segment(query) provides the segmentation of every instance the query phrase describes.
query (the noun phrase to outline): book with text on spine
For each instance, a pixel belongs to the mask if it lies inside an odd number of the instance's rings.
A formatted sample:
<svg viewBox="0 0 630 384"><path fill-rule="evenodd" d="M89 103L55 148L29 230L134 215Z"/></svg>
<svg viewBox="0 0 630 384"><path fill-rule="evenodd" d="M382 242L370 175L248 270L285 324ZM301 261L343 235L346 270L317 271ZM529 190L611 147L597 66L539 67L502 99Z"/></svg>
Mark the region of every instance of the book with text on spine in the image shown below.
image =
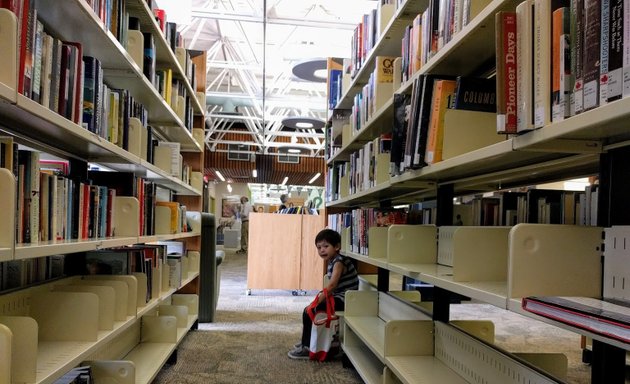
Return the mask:
<svg viewBox="0 0 630 384"><path fill-rule="evenodd" d="M502 11L495 14L496 36L496 95L497 133L506 134L513 134L517 132L517 57L516 34L517 30L516 13Z"/></svg>

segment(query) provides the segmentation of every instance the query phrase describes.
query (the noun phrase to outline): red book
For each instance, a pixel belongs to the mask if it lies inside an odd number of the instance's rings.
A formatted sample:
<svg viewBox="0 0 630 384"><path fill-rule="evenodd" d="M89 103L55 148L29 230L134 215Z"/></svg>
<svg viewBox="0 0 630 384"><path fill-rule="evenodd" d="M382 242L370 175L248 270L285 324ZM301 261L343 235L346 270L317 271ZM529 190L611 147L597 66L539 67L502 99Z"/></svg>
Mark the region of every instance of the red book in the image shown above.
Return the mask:
<svg viewBox="0 0 630 384"><path fill-rule="evenodd" d="M517 99L517 83L516 28L516 12L511 12L502 11L495 14L496 34L496 61L497 101L497 133L514 134L517 132L517 117L516 113Z"/></svg>
<svg viewBox="0 0 630 384"><path fill-rule="evenodd" d="M81 215L81 223L82 225L80 229L81 233L80 239L87 239L89 234L88 231L90 219L90 207L91 203L90 196L90 185L81 183L81 186L83 193L81 197L81 204L82 210Z"/></svg>
<svg viewBox="0 0 630 384"><path fill-rule="evenodd" d="M116 190L113 188L108 188L108 193L106 219L106 237L111 237L115 236L114 229L114 222L115 218L114 213L114 202L116 195Z"/></svg>

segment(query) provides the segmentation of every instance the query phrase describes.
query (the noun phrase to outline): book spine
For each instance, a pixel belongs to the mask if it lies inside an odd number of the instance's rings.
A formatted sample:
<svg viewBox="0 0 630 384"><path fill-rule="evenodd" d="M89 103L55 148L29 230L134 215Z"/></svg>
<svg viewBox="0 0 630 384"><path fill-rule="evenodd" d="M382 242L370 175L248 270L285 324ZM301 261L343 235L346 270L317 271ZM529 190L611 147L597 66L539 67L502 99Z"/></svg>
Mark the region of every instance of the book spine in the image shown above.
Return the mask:
<svg viewBox="0 0 630 384"><path fill-rule="evenodd" d="M516 40L516 12L498 12L495 17L496 27L498 32L496 37L497 59L497 133L508 134L513 134L517 132L517 70L516 65L517 61Z"/></svg>
<svg viewBox="0 0 630 384"><path fill-rule="evenodd" d="M623 0L623 68L622 72L623 80L623 85L622 96L625 97L630 95L630 0Z"/></svg>
<svg viewBox="0 0 630 384"><path fill-rule="evenodd" d="M549 0L535 0L534 5L534 18L533 22L534 28L534 72L533 87L534 109L534 128L540 128L550 123L551 119L551 110L550 112L551 100L550 94L551 86L550 72L551 64L551 49L549 41L551 36L551 5Z"/></svg>
<svg viewBox="0 0 630 384"><path fill-rule="evenodd" d="M533 129L533 45L533 0L526 0L519 4L516 9L517 25L517 56L520 60L517 60L517 132L524 132Z"/></svg>
<svg viewBox="0 0 630 384"><path fill-rule="evenodd" d="M599 106L599 77L600 45L601 22L600 17L601 11L600 2L595 0L585 0L584 5L585 20L584 55L584 81L583 108L585 111Z"/></svg>
<svg viewBox="0 0 630 384"><path fill-rule="evenodd" d="M42 55L44 35L43 24L39 20L35 20L34 52L32 89L31 95L33 100L39 104L41 100L42 70Z"/></svg>
<svg viewBox="0 0 630 384"><path fill-rule="evenodd" d="M552 48L552 121L556 122L564 120L564 118L569 117L569 111L570 103L568 99L570 93L568 81L570 74L570 54L569 41L570 37L569 24L569 7L563 7L555 10L552 16L553 20L552 31Z"/></svg>
<svg viewBox="0 0 630 384"><path fill-rule="evenodd" d="M571 0L570 7L571 43L570 41L571 53L571 75L572 89L570 101L570 115L572 116L582 112L583 108L583 53L584 31L584 20L583 16L584 6L584 0Z"/></svg>
<svg viewBox="0 0 630 384"><path fill-rule="evenodd" d="M623 82L623 74L624 26L624 0L610 0L609 47L608 58L608 83L607 102L610 102L622 98Z"/></svg>
<svg viewBox="0 0 630 384"><path fill-rule="evenodd" d="M607 103L608 95L608 87L609 55L609 46L610 16L610 0L601 0L600 17L600 25L601 31L600 46L599 79L599 96L598 105L600 106Z"/></svg>

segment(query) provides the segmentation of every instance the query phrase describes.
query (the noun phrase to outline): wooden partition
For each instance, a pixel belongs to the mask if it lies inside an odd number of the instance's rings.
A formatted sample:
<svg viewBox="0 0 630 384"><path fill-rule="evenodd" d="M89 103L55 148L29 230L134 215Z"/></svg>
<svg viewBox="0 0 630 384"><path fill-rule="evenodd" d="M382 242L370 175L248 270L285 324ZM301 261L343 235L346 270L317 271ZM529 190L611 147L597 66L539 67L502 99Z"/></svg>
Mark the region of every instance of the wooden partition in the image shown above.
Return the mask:
<svg viewBox="0 0 630 384"><path fill-rule="evenodd" d="M250 216L247 285L248 289L283 289L294 290L298 289L309 290L322 288L322 275L324 271L324 266L316 251L314 240L317 233L324 228L325 217L321 215L298 215L263 213Z"/></svg>

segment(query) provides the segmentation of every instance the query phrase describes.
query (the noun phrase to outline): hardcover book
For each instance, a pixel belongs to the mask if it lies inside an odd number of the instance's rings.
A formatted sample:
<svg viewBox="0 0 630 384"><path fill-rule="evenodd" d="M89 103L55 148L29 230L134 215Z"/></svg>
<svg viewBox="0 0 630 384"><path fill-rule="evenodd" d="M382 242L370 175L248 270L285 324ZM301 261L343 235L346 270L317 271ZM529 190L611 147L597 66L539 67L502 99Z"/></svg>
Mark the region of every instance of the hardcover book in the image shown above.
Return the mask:
<svg viewBox="0 0 630 384"><path fill-rule="evenodd" d="M570 103L569 99L571 91L569 81L571 68L570 57L570 16L568 7L563 7L554 11L552 17L553 18L552 31L552 121L556 122L570 116Z"/></svg>
<svg viewBox="0 0 630 384"><path fill-rule="evenodd" d="M516 27L516 12L501 11L495 14L496 34L496 101L497 123L497 133L512 134L517 133L517 72Z"/></svg>
<svg viewBox="0 0 630 384"><path fill-rule="evenodd" d="M584 79L583 108L585 111L599 106L599 76L600 66L601 18L601 8L600 1L594 0L584 0L585 21L584 46Z"/></svg>
<svg viewBox="0 0 630 384"><path fill-rule="evenodd" d="M516 7L517 27L517 56L520 60L517 60L517 132L520 133L533 129L533 0L525 0Z"/></svg>
<svg viewBox="0 0 630 384"><path fill-rule="evenodd" d="M455 94L454 109L469 110L495 113L497 108L497 93L496 82L492 79L469 77L463 77L461 76L457 78Z"/></svg>
<svg viewBox="0 0 630 384"><path fill-rule="evenodd" d="M522 306L524 310L570 325L625 342L630 342L630 304L617 300L603 300L586 297L528 297L522 299Z"/></svg>

